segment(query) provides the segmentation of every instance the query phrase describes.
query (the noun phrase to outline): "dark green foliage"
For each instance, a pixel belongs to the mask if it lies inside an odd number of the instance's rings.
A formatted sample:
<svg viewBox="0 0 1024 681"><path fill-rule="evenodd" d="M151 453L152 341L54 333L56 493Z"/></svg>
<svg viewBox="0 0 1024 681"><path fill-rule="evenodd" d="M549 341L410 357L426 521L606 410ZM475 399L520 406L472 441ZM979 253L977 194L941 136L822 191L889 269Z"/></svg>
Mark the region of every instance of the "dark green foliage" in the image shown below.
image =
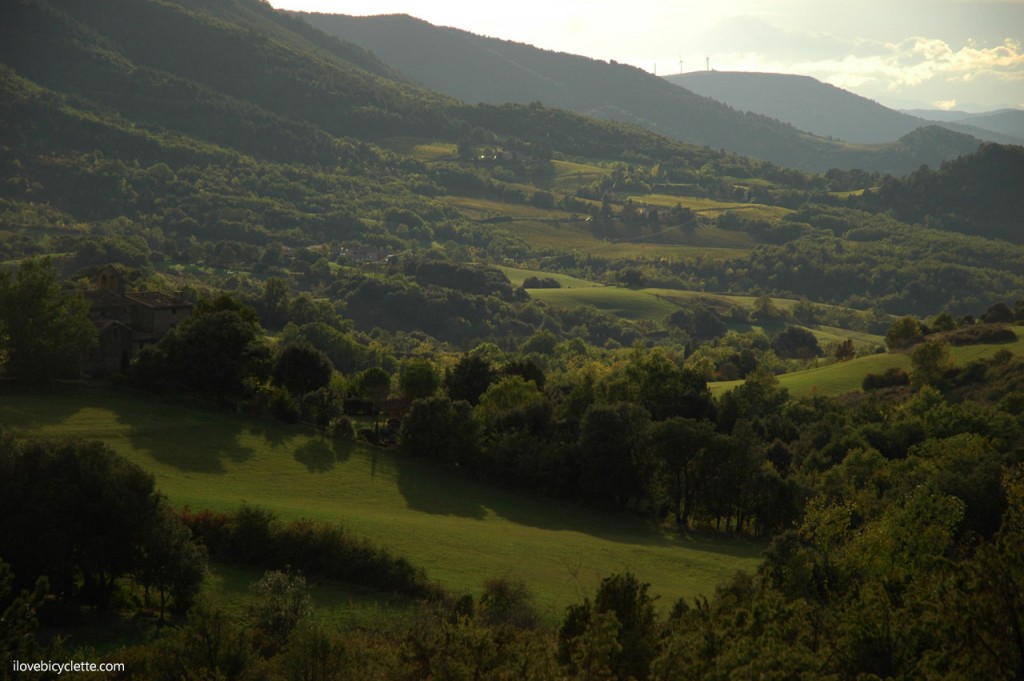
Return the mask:
<svg viewBox="0 0 1024 681"><path fill-rule="evenodd" d="M434 396L415 400L402 423L401 441L415 454L456 466L472 462L473 453L476 448L476 434L470 406L466 401L453 401L450 397Z"/></svg>
<svg viewBox="0 0 1024 681"><path fill-rule="evenodd" d="M182 678L216 678L228 681L248 681L263 678L259 656L251 636L243 624L225 612L201 603L189 611L187 624L173 629L151 644L127 649L125 666L134 674L156 681L176 681Z"/></svg>
<svg viewBox="0 0 1024 681"><path fill-rule="evenodd" d="M223 301L197 305L194 315L162 337L156 345L147 348L140 354L134 373L144 385L163 385L178 386L211 394L221 400L226 401L243 397L252 381L257 381L266 376L269 370L270 352L262 338L254 311L233 302Z"/></svg>
<svg viewBox="0 0 1024 681"><path fill-rule="evenodd" d="M290 571L273 570L265 572L262 578L251 585L250 589L255 599L248 609L247 616L254 629L259 648L264 656L268 657L272 656L298 625L313 614L313 603L303 574Z"/></svg>
<svg viewBox="0 0 1024 681"><path fill-rule="evenodd" d="M943 163L936 171L925 166L905 179L887 178L876 191L863 195L862 204L891 209L898 218L910 222L933 224L942 228L1020 243L1021 237L1017 218L1024 210L1024 198L1016 189L1024 175L1024 152L1019 147L985 144L976 153Z"/></svg>
<svg viewBox="0 0 1024 681"><path fill-rule="evenodd" d="M559 657L561 662L579 674L583 661L578 653L578 643L595 625L600 626L602 614L615 621L616 627L615 640L617 644L607 655L607 664L614 677L623 680L631 678L640 679L648 678L650 666L656 654L657 625L653 599L648 594L649 584L642 583L630 572L605 578L597 590L592 604L586 599L582 604L570 607L559 630ZM577 646L577 655L572 653Z"/></svg>
<svg viewBox="0 0 1024 681"><path fill-rule="evenodd" d="M25 260L13 274L0 271L0 365L6 375L35 382L59 378L76 378L79 374L81 361L96 342L96 330L87 316L88 305L80 294L63 290L49 258L40 260Z"/></svg>
<svg viewBox="0 0 1024 681"><path fill-rule="evenodd" d="M918 321L914 317L905 316L895 321L886 333L886 342L889 347L893 349L907 347L921 340L923 332Z"/></svg>
<svg viewBox="0 0 1024 681"><path fill-rule="evenodd" d="M401 368L399 376L399 387L401 395L406 399L410 401L429 397L435 394L440 386L440 377L433 363L427 360L420 359L407 361Z"/></svg>
<svg viewBox="0 0 1024 681"><path fill-rule="evenodd" d="M156 591L160 619L163 621L167 605L173 602L174 610L179 613L184 613L192 606L200 592L207 566L207 552L205 546L192 541L192 533L170 509L162 509L148 535L143 546L140 568L136 572L136 578L144 587L147 599L151 589Z"/></svg>
<svg viewBox="0 0 1024 681"><path fill-rule="evenodd" d="M45 577L40 577L32 591L25 590L17 591L13 588L15 579L9 564L0 560L0 654L8 661L22 660L26 661L39 659L42 648L36 637L36 633L38 625L37 612L43 606L50 588Z"/></svg>
<svg viewBox="0 0 1024 681"><path fill-rule="evenodd" d="M980 324L961 328L943 337L949 344L959 346L963 345L1009 343L1015 342L1017 337L1013 330L1006 327L987 324Z"/></svg>
<svg viewBox="0 0 1024 681"><path fill-rule="evenodd" d="M139 354L133 373L144 386L176 386L210 393L223 401L244 397L250 383L265 377L269 369L270 351L260 334L255 311L227 298L198 304L195 313L168 333L155 345L146 348Z"/></svg>
<svg viewBox="0 0 1024 681"><path fill-rule="evenodd" d="M450 398L454 401L467 401L473 406L479 402L480 397L497 377L496 373L486 358L478 354L467 354L462 356L455 366L446 370L443 382Z"/></svg>
<svg viewBox="0 0 1024 681"><path fill-rule="evenodd" d="M772 346L778 356L785 358L808 359L819 357L822 353L817 340L812 332L800 327L789 326L773 339Z"/></svg>
<svg viewBox="0 0 1024 681"><path fill-rule="evenodd" d="M650 415L643 407L629 402L619 402L614 404L591 406L584 414L580 425L578 473L579 494L588 504L610 508L624 508L631 502L639 502L648 492L649 466L645 441Z"/></svg>
<svg viewBox="0 0 1024 681"><path fill-rule="evenodd" d="M911 355L912 370L911 377L912 384L917 386L924 385L936 385L942 380L948 370L952 368L953 364L948 342L938 339L929 339L917 346Z"/></svg>
<svg viewBox="0 0 1024 681"><path fill-rule="evenodd" d="M712 422L679 417L675 417L652 424L649 436L651 452L658 474L666 490L677 525L684 528L688 526L691 514L703 482L703 473L710 468L701 458L706 455L714 435L714 426Z"/></svg>
<svg viewBox="0 0 1024 681"><path fill-rule="evenodd" d="M99 443L55 442L19 442L6 435L0 445L0 551L26 585L40 576L47 576L56 595L68 601L79 600L104 608L110 604L120 578L133 574L142 585L158 589L161 613L170 598L179 610L187 608L196 594L205 570L204 552L191 543L189 531L168 515L155 491L153 477Z"/></svg>
<svg viewBox="0 0 1024 681"><path fill-rule="evenodd" d="M534 603L529 588L524 582L507 579L491 579L485 581L483 591L477 603L476 619L482 624L489 627L507 626L519 629L531 629L539 626L541 619Z"/></svg>
<svg viewBox="0 0 1024 681"><path fill-rule="evenodd" d="M276 384L286 388L294 397L301 397L311 392L325 388L329 385L333 367L329 359L325 353L308 344L286 345L277 352L271 371L271 376Z"/></svg>
<svg viewBox="0 0 1024 681"><path fill-rule="evenodd" d="M417 598L434 595L437 589L422 572L403 559L363 539L354 536L339 525L306 520L284 523L277 520L272 513L259 507L244 505L233 515L218 514L207 511L192 513L186 509L182 514L182 519L209 550L212 557L234 561L271 570L282 570L289 567L313 578L329 579L385 591L393 591Z"/></svg>
<svg viewBox="0 0 1024 681"><path fill-rule="evenodd" d="M726 325L713 309L700 305L691 310L681 309L671 314L667 322L691 334L694 339L702 341L710 340L724 335L728 330Z"/></svg>
<svg viewBox="0 0 1024 681"><path fill-rule="evenodd" d="M882 374L868 374L863 380L862 387L865 391L891 387L905 386L909 386L910 382L910 375L905 371L897 367L888 369Z"/></svg>
<svg viewBox="0 0 1024 681"><path fill-rule="evenodd" d="M531 275L523 281L522 288L527 289L548 289L561 288L561 285L559 281L550 277L539 277Z"/></svg>

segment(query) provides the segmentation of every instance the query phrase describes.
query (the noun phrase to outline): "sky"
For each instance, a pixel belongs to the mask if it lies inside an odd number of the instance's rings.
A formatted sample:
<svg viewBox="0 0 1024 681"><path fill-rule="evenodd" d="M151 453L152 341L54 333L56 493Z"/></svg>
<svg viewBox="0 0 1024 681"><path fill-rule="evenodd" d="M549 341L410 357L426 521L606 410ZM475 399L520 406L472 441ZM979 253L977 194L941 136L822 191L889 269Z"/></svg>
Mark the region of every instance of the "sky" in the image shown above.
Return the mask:
<svg viewBox="0 0 1024 681"><path fill-rule="evenodd" d="M1024 108L1024 0L752 0L522 0L500 3L435 0L269 0L276 8L351 15L408 14L437 25L454 27L482 35L530 44L541 48L629 64L660 75L701 70L774 72L811 76L897 109L932 108L978 112L1010 107Z"/></svg>

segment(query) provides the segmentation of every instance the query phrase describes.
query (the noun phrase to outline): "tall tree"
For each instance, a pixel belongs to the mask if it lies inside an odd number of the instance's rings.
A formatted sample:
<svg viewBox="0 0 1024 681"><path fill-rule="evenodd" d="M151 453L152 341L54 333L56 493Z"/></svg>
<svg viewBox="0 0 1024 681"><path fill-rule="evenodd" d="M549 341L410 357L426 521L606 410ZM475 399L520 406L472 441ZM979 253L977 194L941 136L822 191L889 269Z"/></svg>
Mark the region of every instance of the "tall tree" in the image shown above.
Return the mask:
<svg viewBox="0 0 1024 681"><path fill-rule="evenodd" d="M621 402L611 405L593 405L585 413L581 422L579 441L579 489L588 502L601 506L624 507L632 500L638 501L646 494L650 475L644 443L650 417L647 411L640 406L629 402Z"/></svg>
<svg viewBox="0 0 1024 681"><path fill-rule="evenodd" d="M700 460L715 435L714 424L709 421L674 417L651 425L649 437L652 456L669 497L676 522L679 527L687 527L698 489L700 474L706 467L702 465Z"/></svg>
<svg viewBox="0 0 1024 681"><path fill-rule="evenodd" d="M326 354L307 343L288 344L276 354L272 370L272 376L275 383L286 388L293 396L298 397L329 385L334 368Z"/></svg>
<svg viewBox="0 0 1024 681"><path fill-rule="evenodd" d="M0 271L0 363L7 375L30 380L48 380L56 378L77 377L82 357L96 342L96 330L88 317L88 304L81 294L62 288L49 258L25 260L14 274Z"/></svg>

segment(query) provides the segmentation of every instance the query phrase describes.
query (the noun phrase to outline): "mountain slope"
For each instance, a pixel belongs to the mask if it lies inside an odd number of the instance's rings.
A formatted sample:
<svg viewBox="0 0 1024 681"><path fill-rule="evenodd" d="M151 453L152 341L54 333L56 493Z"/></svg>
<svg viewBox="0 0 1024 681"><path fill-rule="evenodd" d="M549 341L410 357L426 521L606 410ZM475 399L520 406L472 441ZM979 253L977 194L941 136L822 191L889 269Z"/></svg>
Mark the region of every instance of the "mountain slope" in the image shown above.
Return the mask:
<svg viewBox="0 0 1024 681"><path fill-rule="evenodd" d="M139 122L178 131L262 157L293 160L311 155L326 160L334 153L329 136L369 137L451 129L454 124L445 115L446 98L408 84L362 49L320 36L314 43L291 28L309 29L276 12L248 13L249 27L219 19L205 9L225 10L221 3L193 2L194 8L152 0L19 0L0 7L0 60L28 79L53 90L83 98ZM261 3L237 0L233 4L258 10Z"/></svg>
<svg viewBox="0 0 1024 681"><path fill-rule="evenodd" d="M947 158L942 151L914 147L903 150L896 165L890 149L857 148L804 133L792 126L764 116L745 113L673 85L633 67L544 50L527 45L480 36L452 28L441 28L405 15L366 17L318 14L298 14L323 31L370 49L387 63L430 88L470 103L483 102L493 104L541 102L546 106L562 108L587 115L637 124L664 135L695 144L719 148L794 168L822 171L832 167L878 170L903 174L925 164L936 165Z"/></svg>
<svg viewBox="0 0 1024 681"><path fill-rule="evenodd" d="M1024 109L1003 109L995 111L980 113L971 113L959 111L921 110L911 110L904 112L929 120L942 121L950 123L968 124L975 127L1012 136L1024 142Z"/></svg>
<svg viewBox="0 0 1024 681"><path fill-rule="evenodd" d="M892 110L873 101L807 76L767 73L703 71L666 76L667 81L740 110L766 115L818 135L833 137L860 144L877 144L893 141L918 128L935 124L934 121ZM982 140L1006 144L1024 143L1024 139L1019 139L1007 134L971 125L969 120L943 120L941 126Z"/></svg>

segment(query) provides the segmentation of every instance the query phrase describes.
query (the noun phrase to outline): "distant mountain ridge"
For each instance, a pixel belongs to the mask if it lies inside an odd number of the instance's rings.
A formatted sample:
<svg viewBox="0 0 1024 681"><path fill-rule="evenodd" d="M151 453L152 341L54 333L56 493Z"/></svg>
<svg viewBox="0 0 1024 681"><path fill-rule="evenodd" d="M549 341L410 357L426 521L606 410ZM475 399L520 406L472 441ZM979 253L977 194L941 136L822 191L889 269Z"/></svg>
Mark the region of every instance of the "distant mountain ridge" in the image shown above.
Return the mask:
<svg viewBox="0 0 1024 681"><path fill-rule="evenodd" d="M909 110L903 112L928 120L967 124L1018 138L1024 141L1024 109L1001 109L996 111L980 113L972 113L960 111L924 110Z"/></svg>
<svg viewBox="0 0 1024 681"><path fill-rule="evenodd" d="M889 136L884 147L853 146L802 131L789 124L764 115L748 113L677 86L634 67L536 48L528 45L476 35L459 29L438 27L406 15L356 17L343 15L296 13L318 29L369 50L387 64L429 88L471 104L482 103L495 104L536 102L591 116L636 124L668 137L725 150L801 170L822 171L832 168L857 168L905 175L923 164L936 166L947 159L976 150L980 142L969 136L945 135L938 147L919 143L940 137L924 136L911 145L896 140L915 129L908 126L901 134Z"/></svg>
<svg viewBox="0 0 1024 681"><path fill-rule="evenodd" d="M860 144L879 144L893 141L918 128L939 122L943 127L984 140L1004 144L1024 144L1024 136L1015 136L1010 129L996 129L976 124L985 117L927 118L890 109L878 103L808 76L772 73L715 71L699 71L689 73L665 76L665 80L738 109L771 117L812 133Z"/></svg>

